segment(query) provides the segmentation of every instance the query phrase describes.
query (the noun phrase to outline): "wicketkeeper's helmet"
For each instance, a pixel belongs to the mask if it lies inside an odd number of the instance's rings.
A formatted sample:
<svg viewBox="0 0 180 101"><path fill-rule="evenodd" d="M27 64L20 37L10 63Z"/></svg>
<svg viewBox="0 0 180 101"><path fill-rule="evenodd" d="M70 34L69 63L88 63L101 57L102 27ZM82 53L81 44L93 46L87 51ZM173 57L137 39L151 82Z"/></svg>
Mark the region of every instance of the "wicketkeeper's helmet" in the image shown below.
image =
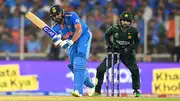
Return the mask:
<svg viewBox="0 0 180 101"><path fill-rule="evenodd" d="M126 28L130 27L133 21L133 16L130 12L126 11L124 11L120 16L120 20L119 18L121 27Z"/></svg>

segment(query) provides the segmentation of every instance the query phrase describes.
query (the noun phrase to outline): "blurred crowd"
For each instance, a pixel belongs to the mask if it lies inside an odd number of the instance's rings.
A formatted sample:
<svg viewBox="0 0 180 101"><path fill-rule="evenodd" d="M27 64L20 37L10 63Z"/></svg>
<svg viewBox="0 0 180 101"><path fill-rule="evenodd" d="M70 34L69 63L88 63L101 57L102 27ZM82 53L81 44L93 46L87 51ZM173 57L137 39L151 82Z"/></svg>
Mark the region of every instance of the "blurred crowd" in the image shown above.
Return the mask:
<svg viewBox="0 0 180 101"><path fill-rule="evenodd" d="M141 43L140 48L136 51L139 53L143 53L144 49L143 50L144 38L145 24L147 24L148 34L147 40L148 50L148 54L155 53L167 53L171 51L169 47L174 47L175 31L175 16L180 15L180 0L0 0L0 52L7 52L15 53L20 52L20 35L23 28L24 30L24 46L25 52L30 53L47 52L45 51L50 50L49 45L47 45L51 43L51 39L29 21L27 19L23 20L24 13L29 10L36 14L39 18L46 22L48 25L52 25L52 21L50 19L49 14L48 16L49 8L54 4L60 4L62 8L66 11L73 11L77 12L82 19L90 28L93 34L92 45L91 52L93 56L92 60L99 60L97 53L105 53L104 36L104 32L110 25L117 24L119 16L122 12L126 10L132 12L134 15L134 22L133 26L137 28L140 34ZM24 22L24 26L21 26L22 22Z"/></svg>

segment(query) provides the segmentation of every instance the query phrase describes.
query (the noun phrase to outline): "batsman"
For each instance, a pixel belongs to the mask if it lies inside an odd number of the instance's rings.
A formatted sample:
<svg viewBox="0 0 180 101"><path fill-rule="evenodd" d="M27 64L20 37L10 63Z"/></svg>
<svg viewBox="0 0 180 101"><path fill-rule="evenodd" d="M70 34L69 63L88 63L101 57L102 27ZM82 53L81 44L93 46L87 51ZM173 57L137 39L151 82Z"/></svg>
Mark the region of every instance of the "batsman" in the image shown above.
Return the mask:
<svg viewBox="0 0 180 101"><path fill-rule="evenodd" d="M68 66L68 67L73 74L74 72L74 90L72 93L73 96L78 97L82 97L83 93L83 87L84 85L89 88L94 88L94 85L88 73L86 66L88 62L89 55L91 43L92 35L88 26L81 20L76 12L65 12L64 9L61 8L60 5L53 5L50 9L50 15L51 19L55 22L55 24L52 29L57 33L58 33L59 38L53 38L53 42L57 42L57 39L60 43L58 44L64 49L68 51L68 52L70 63ZM62 41L59 41L59 39L62 39Z"/></svg>
<svg viewBox="0 0 180 101"><path fill-rule="evenodd" d="M139 97L140 95L139 88L140 90L140 76L138 67L136 62L135 53L135 49L138 47L140 40L138 36L138 32L135 28L131 26L133 22L133 15L129 12L125 11L120 15L119 24L114 26L110 26L105 33L105 39L107 47L107 52L113 52L120 53L120 58L123 64L130 70L132 78L132 87L134 90L133 95L134 93L136 97ZM105 71L106 73L106 59L104 59L102 63L97 67L97 71L96 76L97 80L97 84L95 88L95 93L92 95L95 96L101 96L101 87L103 82L104 76ZM114 66L117 62L117 56L115 56L114 59ZM109 57L109 63L108 67L111 68L111 60Z"/></svg>

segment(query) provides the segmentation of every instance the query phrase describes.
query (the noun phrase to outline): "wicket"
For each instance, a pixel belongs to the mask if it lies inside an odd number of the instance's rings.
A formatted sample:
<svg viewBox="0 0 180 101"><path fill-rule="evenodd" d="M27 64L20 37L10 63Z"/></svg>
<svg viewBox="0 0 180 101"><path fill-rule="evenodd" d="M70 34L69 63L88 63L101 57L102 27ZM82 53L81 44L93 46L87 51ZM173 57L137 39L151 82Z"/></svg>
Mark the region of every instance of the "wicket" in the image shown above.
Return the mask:
<svg viewBox="0 0 180 101"><path fill-rule="evenodd" d="M112 84L111 90L112 88L111 96L114 96L114 60L116 55L117 57L117 82L118 80L117 87L117 96L120 96L120 55L121 54L117 53L108 52L106 55L106 95L108 98L109 94L109 68L111 68L111 76L112 82L111 86ZM110 63L109 59L110 61L111 59L111 64L108 63Z"/></svg>

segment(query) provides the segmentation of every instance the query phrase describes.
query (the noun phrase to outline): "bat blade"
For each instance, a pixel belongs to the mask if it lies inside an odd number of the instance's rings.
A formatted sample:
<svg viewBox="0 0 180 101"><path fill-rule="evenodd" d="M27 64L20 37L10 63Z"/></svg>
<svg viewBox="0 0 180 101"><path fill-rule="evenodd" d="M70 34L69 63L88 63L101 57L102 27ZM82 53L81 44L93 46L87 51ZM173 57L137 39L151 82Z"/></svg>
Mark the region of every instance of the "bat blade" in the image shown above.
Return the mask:
<svg viewBox="0 0 180 101"><path fill-rule="evenodd" d="M48 35L52 38L53 38L58 35L57 34L57 33L45 23L39 18L31 12L29 10L25 15L26 18L28 19L34 24L41 29Z"/></svg>
<svg viewBox="0 0 180 101"><path fill-rule="evenodd" d="M34 24L41 29L42 29L46 26L48 25L44 23L44 22L31 12L29 10L25 15L26 18L28 19Z"/></svg>

